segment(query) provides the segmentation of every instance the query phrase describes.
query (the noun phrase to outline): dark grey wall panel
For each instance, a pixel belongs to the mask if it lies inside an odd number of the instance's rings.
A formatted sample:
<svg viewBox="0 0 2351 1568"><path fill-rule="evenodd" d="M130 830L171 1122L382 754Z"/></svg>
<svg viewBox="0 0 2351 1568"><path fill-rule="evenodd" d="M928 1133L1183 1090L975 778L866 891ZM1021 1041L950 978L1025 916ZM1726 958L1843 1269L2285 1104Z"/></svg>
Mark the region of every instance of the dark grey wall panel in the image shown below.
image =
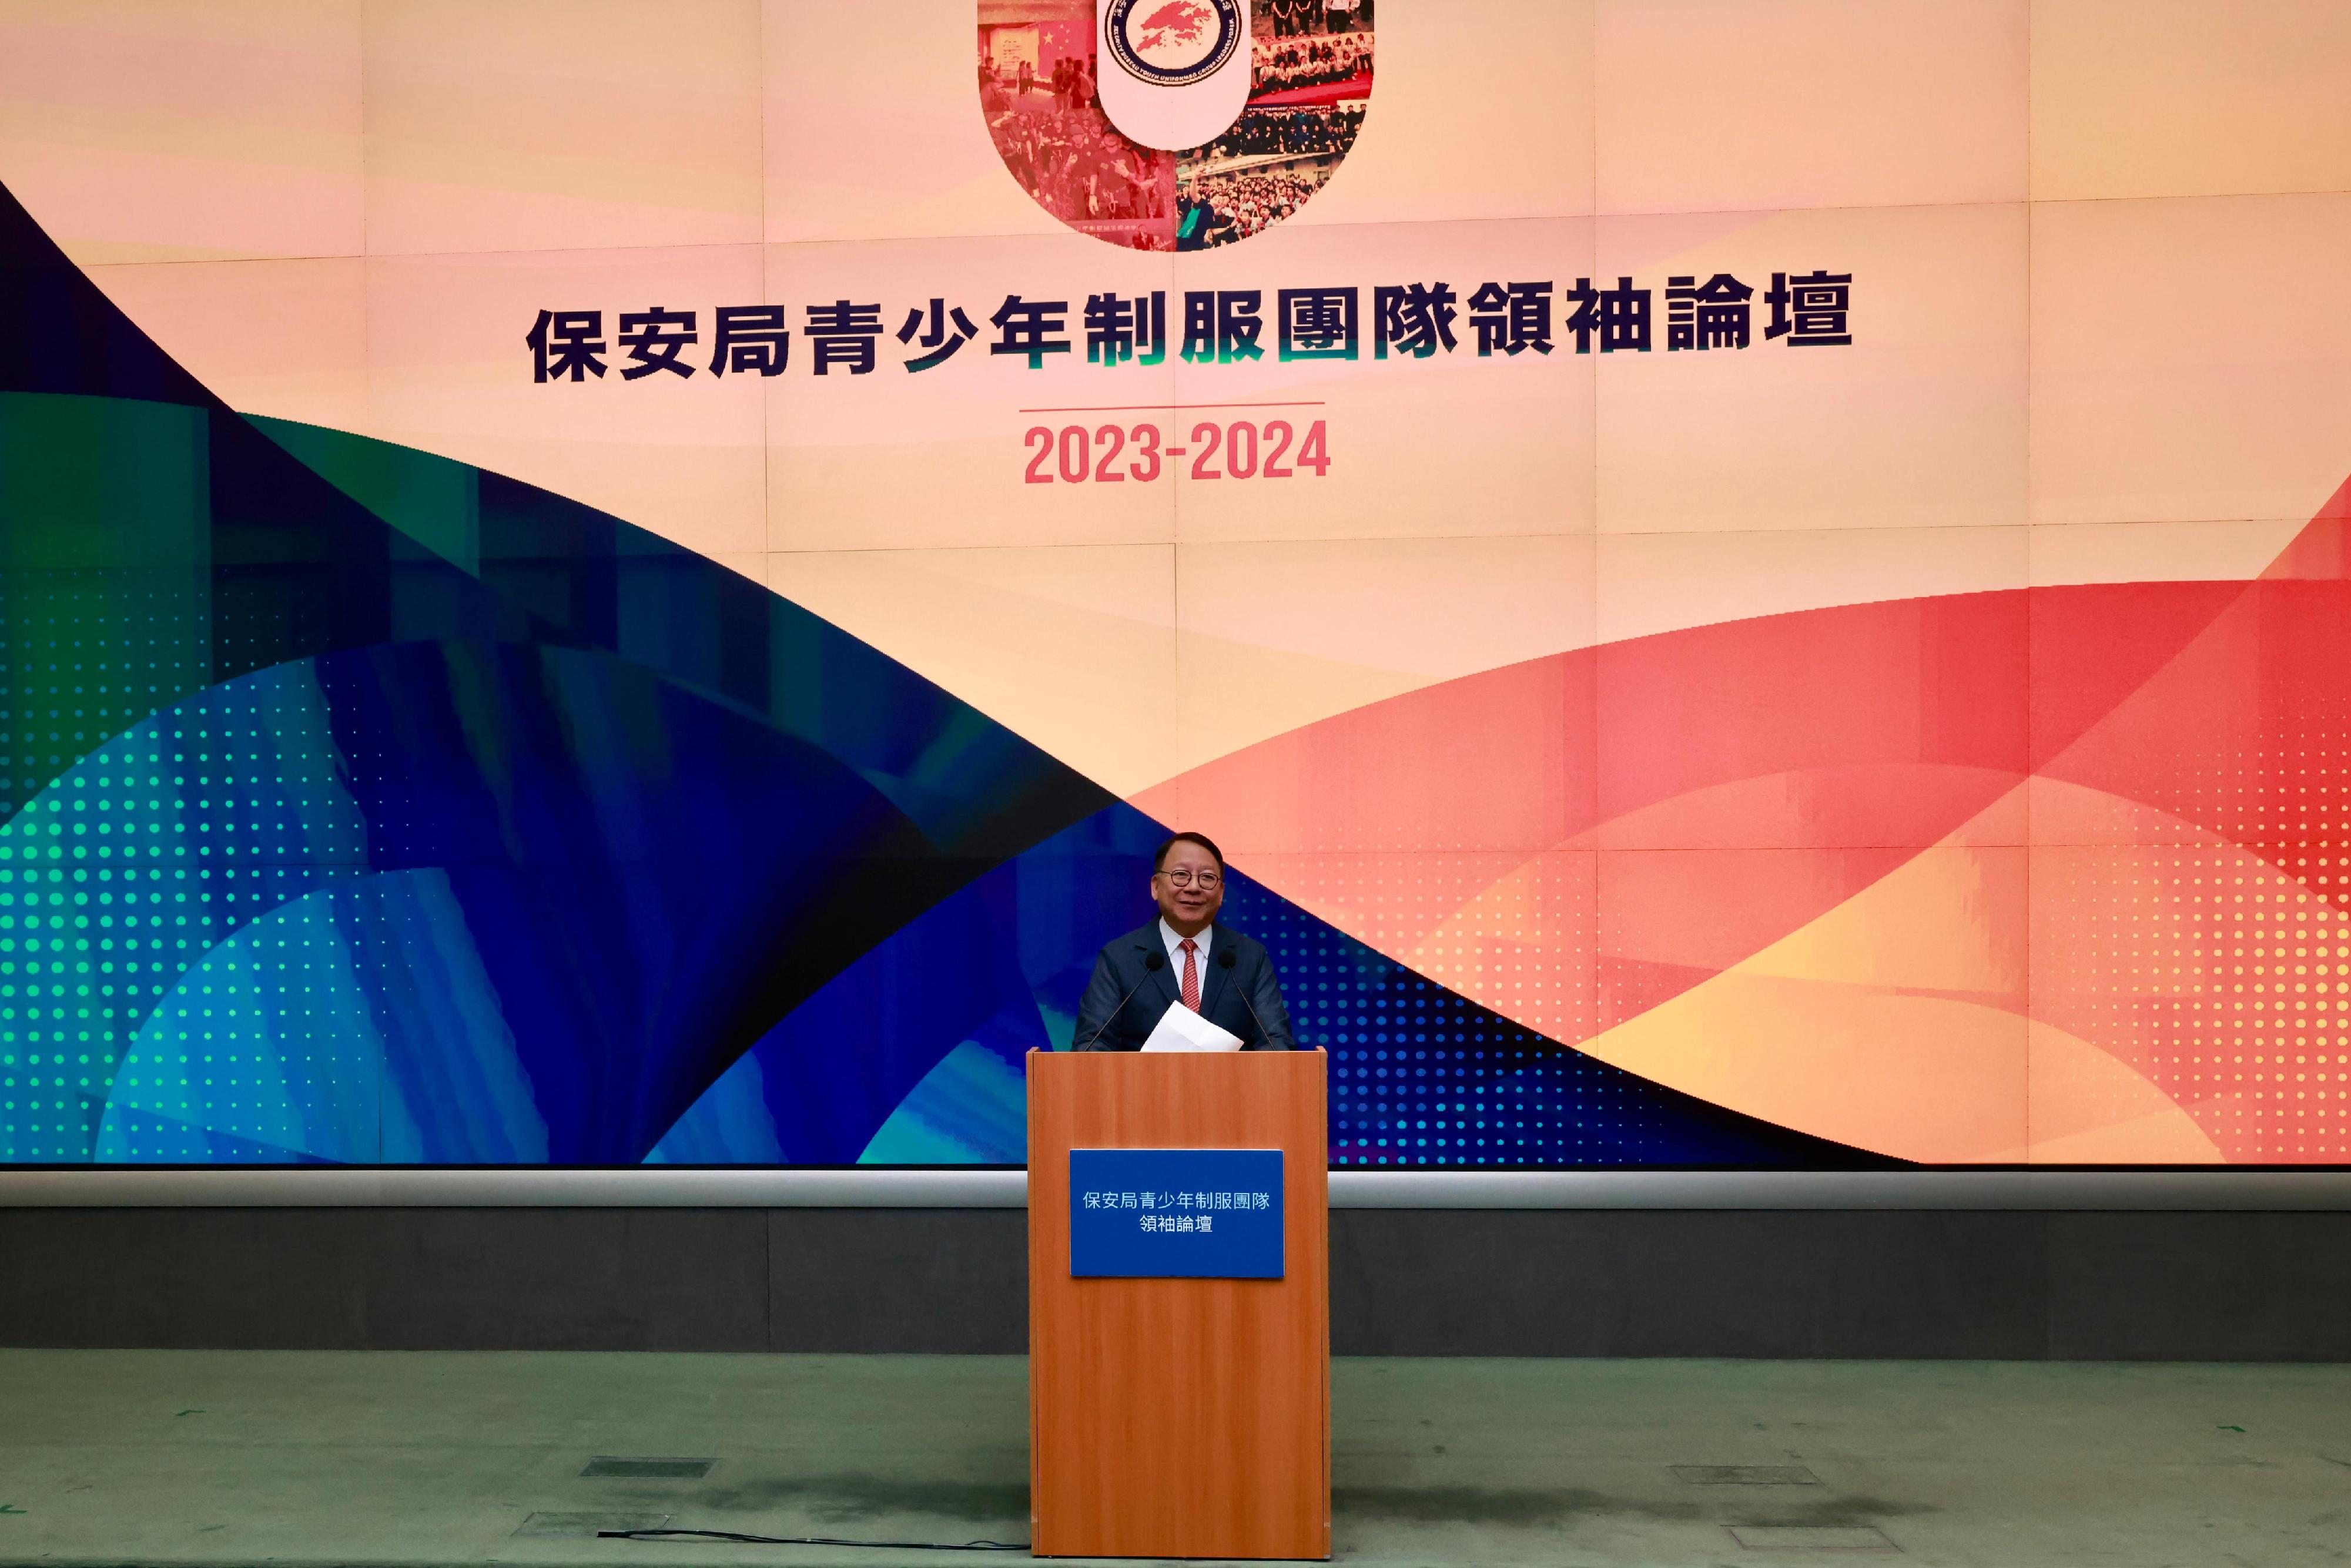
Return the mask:
<svg viewBox="0 0 2351 1568"><path fill-rule="evenodd" d="M2351 1214L1352 1209L1332 1213L1333 1349L1343 1354L1625 1356L2351 1359ZM0 1344L17 1345L1017 1353L1026 1348L1025 1213L1017 1209L349 1208L0 1208Z"/></svg>
<svg viewBox="0 0 2351 1568"><path fill-rule="evenodd" d="M2040 1240L2043 1217L2030 1214L1764 1212L1357 1211L1332 1214L1334 1351L1353 1354L1457 1354L1486 1355L2018 1358L2043 1355L2045 1273Z"/></svg>
<svg viewBox="0 0 2351 1568"><path fill-rule="evenodd" d="M376 1211L279 1210L0 1209L0 1342L14 1346L350 1348L367 1344L367 1280L381 1248L381 1216Z"/></svg>
<svg viewBox="0 0 2351 1568"><path fill-rule="evenodd" d="M756 1211L405 1209L0 1209L0 1342L10 1344L244 1348L579 1348L719 1350L765 1349L767 1339L767 1217Z"/></svg>
<svg viewBox="0 0 2351 1568"><path fill-rule="evenodd" d="M368 1211L380 1236L365 1275L365 1342L375 1347L414 1349L458 1346L486 1348L729 1350L765 1348L767 1324L768 1253L764 1214L739 1210L432 1210L402 1208Z"/></svg>
<svg viewBox="0 0 2351 1568"><path fill-rule="evenodd" d="M2208 1214L2049 1215L2051 1277L2049 1355L2062 1359L2276 1360L2351 1361L2351 1214Z"/></svg>
<svg viewBox="0 0 2351 1568"><path fill-rule="evenodd" d="M799 1209L768 1211L768 1343L777 1348L813 1352L872 1353L916 1347L939 1354L1024 1354L1028 1351L1026 1209Z"/></svg>

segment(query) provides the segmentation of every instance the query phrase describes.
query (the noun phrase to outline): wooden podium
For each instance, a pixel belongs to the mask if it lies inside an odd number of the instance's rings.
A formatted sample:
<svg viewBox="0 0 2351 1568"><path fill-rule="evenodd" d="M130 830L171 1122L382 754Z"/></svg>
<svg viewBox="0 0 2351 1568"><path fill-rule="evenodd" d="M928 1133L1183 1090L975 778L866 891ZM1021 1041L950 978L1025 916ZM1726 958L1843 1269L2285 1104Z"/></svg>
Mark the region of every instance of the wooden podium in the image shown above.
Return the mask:
<svg viewBox="0 0 2351 1568"><path fill-rule="evenodd" d="M1035 1555L1186 1558L1328 1559L1330 1551L1326 1057L1319 1051L1225 1053L1030 1053L1028 1060L1032 1542ZM1283 1152L1280 1279L1072 1277L1071 1158L1072 1149L1278 1149Z"/></svg>

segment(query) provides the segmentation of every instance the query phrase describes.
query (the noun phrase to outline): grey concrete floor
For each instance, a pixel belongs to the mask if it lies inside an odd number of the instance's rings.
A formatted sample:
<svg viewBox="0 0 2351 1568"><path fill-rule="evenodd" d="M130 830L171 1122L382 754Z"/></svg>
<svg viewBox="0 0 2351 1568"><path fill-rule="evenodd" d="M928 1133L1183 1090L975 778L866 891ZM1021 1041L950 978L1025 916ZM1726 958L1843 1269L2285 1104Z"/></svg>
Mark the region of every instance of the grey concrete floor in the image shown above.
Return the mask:
<svg viewBox="0 0 2351 1568"><path fill-rule="evenodd" d="M647 1354L0 1351L0 1563L896 1564L1018 1560L1013 1555L597 1541L576 1515L623 1515L743 1532L948 1542L1026 1539L1025 1363L1018 1358L723 1356ZM2351 1366L1824 1363L1355 1360L1334 1364L1335 1519L1340 1561L1380 1564L1778 1564L1864 1560L2009 1568L2043 1564L2292 1564L2351 1563ZM715 1458L701 1480L595 1479L579 1472L596 1455ZM1690 1467L1770 1467L1802 1479L1728 1479Z"/></svg>

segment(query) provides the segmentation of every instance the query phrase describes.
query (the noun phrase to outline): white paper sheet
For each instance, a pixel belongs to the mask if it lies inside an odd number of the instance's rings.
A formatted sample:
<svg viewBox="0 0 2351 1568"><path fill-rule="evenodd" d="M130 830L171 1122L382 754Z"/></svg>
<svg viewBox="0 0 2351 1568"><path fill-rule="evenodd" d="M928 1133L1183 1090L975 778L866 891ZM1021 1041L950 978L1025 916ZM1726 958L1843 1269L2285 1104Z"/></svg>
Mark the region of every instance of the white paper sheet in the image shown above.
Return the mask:
<svg viewBox="0 0 2351 1568"><path fill-rule="evenodd" d="M1179 1002L1170 1004L1142 1048L1145 1051L1178 1051L1199 1052L1239 1051L1243 1043L1241 1038L1209 1021Z"/></svg>

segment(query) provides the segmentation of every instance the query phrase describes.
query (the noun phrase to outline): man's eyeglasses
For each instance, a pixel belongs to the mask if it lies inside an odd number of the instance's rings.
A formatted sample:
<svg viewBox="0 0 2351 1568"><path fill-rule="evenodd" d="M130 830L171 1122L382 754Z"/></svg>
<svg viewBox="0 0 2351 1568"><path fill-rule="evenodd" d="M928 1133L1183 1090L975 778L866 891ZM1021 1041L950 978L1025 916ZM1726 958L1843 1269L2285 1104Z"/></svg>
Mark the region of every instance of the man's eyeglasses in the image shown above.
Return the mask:
<svg viewBox="0 0 2351 1568"><path fill-rule="evenodd" d="M1216 889L1221 883L1221 874L1214 871L1205 871L1195 873L1187 870L1179 870L1172 872L1162 872L1155 874L1165 877L1174 887L1186 888L1196 883L1205 891Z"/></svg>

